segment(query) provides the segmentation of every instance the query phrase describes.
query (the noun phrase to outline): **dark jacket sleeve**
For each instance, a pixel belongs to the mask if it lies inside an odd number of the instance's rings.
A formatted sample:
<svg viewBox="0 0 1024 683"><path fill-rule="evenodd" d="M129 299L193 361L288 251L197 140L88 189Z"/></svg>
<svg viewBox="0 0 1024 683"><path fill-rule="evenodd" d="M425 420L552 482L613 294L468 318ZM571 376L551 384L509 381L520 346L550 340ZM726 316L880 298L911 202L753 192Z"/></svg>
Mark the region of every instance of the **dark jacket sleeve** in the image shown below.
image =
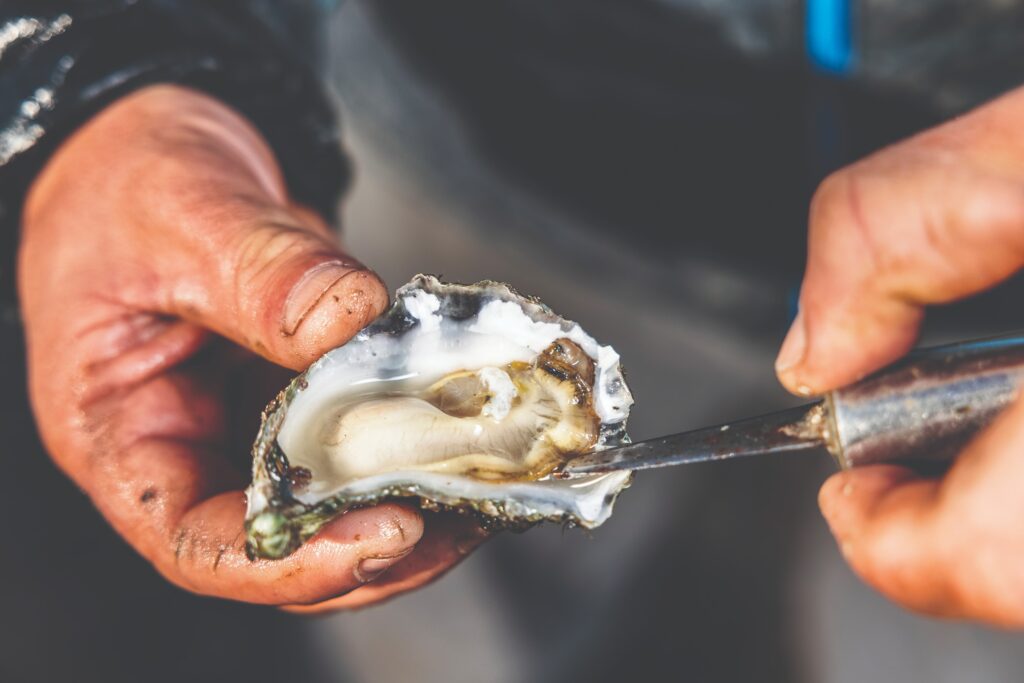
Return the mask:
<svg viewBox="0 0 1024 683"><path fill-rule="evenodd" d="M292 196L332 220L347 174L334 113L315 70L317 35L326 3L319 0L3 0L0 4L0 237L2 246L0 293L8 303L13 297L13 268L21 203L27 187L56 146L83 121L123 94L148 84L168 81L207 91L245 114L262 132L276 152Z"/></svg>

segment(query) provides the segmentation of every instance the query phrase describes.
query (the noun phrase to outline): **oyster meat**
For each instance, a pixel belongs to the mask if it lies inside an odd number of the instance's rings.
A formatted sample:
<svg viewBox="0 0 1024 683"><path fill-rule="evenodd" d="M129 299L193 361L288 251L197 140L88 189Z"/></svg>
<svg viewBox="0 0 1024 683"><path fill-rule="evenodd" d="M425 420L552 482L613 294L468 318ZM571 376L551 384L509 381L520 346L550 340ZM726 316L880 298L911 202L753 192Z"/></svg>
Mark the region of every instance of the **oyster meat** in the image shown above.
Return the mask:
<svg viewBox="0 0 1024 683"><path fill-rule="evenodd" d="M575 323L560 318L547 307L499 283L449 284L422 274L398 290L392 308L346 344L327 353L298 377L268 406L254 449L253 481L248 491L247 546L252 557L278 558L287 555L335 515L388 498L411 497L427 509L453 509L478 516L489 527L522 528L546 519L595 528L609 517L617 494L629 484L631 473L557 477L561 464L578 454L628 443L625 427L632 400L613 348L600 345Z"/></svg>

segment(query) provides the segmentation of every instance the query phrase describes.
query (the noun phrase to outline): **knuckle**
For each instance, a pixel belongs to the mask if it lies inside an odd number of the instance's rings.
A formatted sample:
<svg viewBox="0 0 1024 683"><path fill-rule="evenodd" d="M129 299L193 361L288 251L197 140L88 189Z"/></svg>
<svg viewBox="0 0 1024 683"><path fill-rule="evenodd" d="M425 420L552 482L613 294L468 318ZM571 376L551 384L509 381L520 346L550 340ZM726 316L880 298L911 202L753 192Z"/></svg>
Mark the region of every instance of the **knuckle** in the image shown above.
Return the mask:
<svg viewBox="0 0 1024 683"><path fill-rule="evenodd" d="M831 173L822 180L816 189L812 198L811 207L813 213L829 213L835 211L842 211L848 209L849 194L848 189L854 171L849 167Z"/></svg>
<svg viewBox="0 0 1024 683"><path fill-rule="evenodd" d="M268 216L264 214L260 219L241 231L234 249L235 258L230 266L240 279L239 290L245 291L252 287L265 285L283 270L295 262L309 259L328 250L322 239L290 221L286 217Z"/></svg>
<svg viewBox="0 0 1024 683"><path fill-rule="evenodd" d="M231 283L235 310L242 312L245 317L271 327L279 325L288 294L306 271L315 264L329 258L334 258L334 249L327 241L290 220L286 212L282 210L280 216L264 214L261 219L241 230L232 247L233 256L225 260L223 280Z"/></svg>
<svg viewBox="0 0 1024 683"><path fill-rule="evenodd" d="M905 548L901 549L896 548L889 538L882 537L860 542L851 563L864 580L890 599L905 604L920 602L922 593L926 592L919 562L914 552ZM924 605L916 605L920 610ZM927 580L932 581L934 576Z"/></svg>
<svg viewBox="0 0 1024 683"><path fill-rule="evenodd" d="M973 519L969 515L945 520L941 526L945 536L944 550L936 563L945 570L951 612L958 616L987 619L1009 624L1024 624L1024 561L1020 560L1019 544L1000 530L992 528L992 522ZM985 509L989 507L988 501L978 501L968 506Z"/></svg>
<svg viewBox="0 0 1024 683"><path fill-rule="evenodd" d="M861 261L870 266L870 271L876 273L884 269L889 259L883 227L875 217L878 212L874 210L876 202L871 188L877 186L870 172L856 165L832 173L821 182L812 199L810 211L810 224L812 248L817 246L819 252L827 251L834 257L840 257L846 260L859 251Z"/></svg>
<svg viewBox="0 0 1024 683"><path fill-rule="evenodd" d="M811 219L812 227L816 226L826 229L833 229L839 225L848 224L850 219L858 213L858 202L861 198L857 189L858 179L854 177L854 171L850 169L842 169L831 174L820 183L814 194L811 204Z"/></svg>
<svg viewBox="0 0 1024 683"><path fill-rule="evenodd" d="M971 233L970 239L987 238L986 233L994 233L1000 241L1018 249L1024 248L1024 233L1021 229L1024 224L1024 191L1017 182L1000 181L989 185L991 191L983 193L974 193L963 209L966 224Z"/></svg>

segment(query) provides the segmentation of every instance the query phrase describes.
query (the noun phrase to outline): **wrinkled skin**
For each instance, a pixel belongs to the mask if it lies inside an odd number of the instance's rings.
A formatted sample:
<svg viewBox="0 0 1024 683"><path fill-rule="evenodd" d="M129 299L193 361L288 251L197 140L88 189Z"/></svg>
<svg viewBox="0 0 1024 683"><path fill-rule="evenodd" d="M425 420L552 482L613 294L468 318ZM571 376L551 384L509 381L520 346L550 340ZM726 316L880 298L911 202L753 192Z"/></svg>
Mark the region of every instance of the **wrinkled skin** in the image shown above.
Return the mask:
<svg viewBox="0 0 1024 683"><path fill-rule="evenodd" d="M810 211L809 257L801 296L800 313L784 343L776 366L780 378L790 390L803 395L818 394L851 382L903 355L914 344L925 305L949 302L982 291L1018 271L1024 263L1024 90L1018 90L955 120L875 154L829 177L818 190ZM950 471L941 479L926 479L897 466L875 466L834 475L820 490L820 506L849 564L865 581L904 606L928 614L971 619L1011 627L1024 627L1024 422L1024 403L1017 403L966 448Z"/></svg>
<svg viewBox="0 0 1024 683"><path fill-rule="evenodd" d="M237 114L206 95L173 86L153 86L121 99L92 119L58 149L30 189L24 212L18 278L28 349L30 395L43 440L56 462L83 489L114 528L173 583L198 593L307 611L365 605L422 585L452 566L484 537L474 524L463 518L423 514L401 504L387 504L343 515L285 560L250 562L244 555L243 515L248 447L256 431L259 408L285 380L275 367L299 371L325 351L346 341L387 306L387 292L377 277L340 249L328 227L313 213L289 202L274 156L255 129Z"/></svg>

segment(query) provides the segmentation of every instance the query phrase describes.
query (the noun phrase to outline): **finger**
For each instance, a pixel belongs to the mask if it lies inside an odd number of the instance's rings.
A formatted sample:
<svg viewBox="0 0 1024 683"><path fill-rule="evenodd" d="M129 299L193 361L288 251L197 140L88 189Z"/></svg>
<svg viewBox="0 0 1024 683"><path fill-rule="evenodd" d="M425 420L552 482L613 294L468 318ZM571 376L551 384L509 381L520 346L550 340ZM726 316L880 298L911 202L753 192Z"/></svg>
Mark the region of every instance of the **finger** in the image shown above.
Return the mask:
<svg viewBox="0 0 1024 683"><path fill-rule="evenodd" d="M353 513L330 524L296 555L282 562L250 562L242 555L244 503L241 477L223 456L224 427L223 400L215 384L217 372L184 371L207 341L206 326L261 351L268 358L297 367L356 328L358 291L347 319L325 318L318 299L299 316L290 340L271 339L269 319L282 314L289 287L323 264L345 258L319 226L291 209L269 154L247 139L259 136L234 114L174 99L177 117L115 116L119 108L142 100L127 97L81 127L41 175L24 214L19 276L29 356L30 392L43 439L56 460L88 494L114 527L172 581L200 593L275 604L323 601L360 585L357 569L364 559L385 560L408 553L423 532L419 513L395 504ZM376 278L356 269L368 283L363 293L380 286ZM100 136L96 126L111 128Z"/></svg>
<svg viewBox="0 0 1024 683"><path fill-rule="evenodd" d="M943 481L937 522L951 557L949 568L956 591L955 611L957 615L1014 628L1024 627L1024 564L1017 559L1024 556L1024 536L1017 521L1024 513L1024 506L1020 494L1020 482L1024 480L1024 460L1019 456L1024 450L1024 401L1018 400L963 451Z"/></svg>
<svg viewBox="0 0 1024 683"><path fill-rule="evenodd" d="M241 485L243 477L228 468L219 450L222 401L206 384L212 380L207 373L186 374L176 371L150 379L137 389L103 400L115 404L110 409L95 401L88 410L94 449L89 466L76 468L75 475L84 477L85 487L110 523L169 579L194 592L266 604L318 604L386 576L387 585L364 595L364 599L382 598L424 584L444 572L484 538L473 521L453 515L437 515L423 551L410 556L424 532L419 513L406 506L390 504L348 513L325 526L314 538L285 560L250 562L245 555L244 496L231 488ZM408 556L399 573L384 573Z"/></svg>
<svg viewBox="0 0 1024 683"><path fill-rule="evenodd" d="M221 255L235 270L224 273L196 274L196 289L176 289L166 309L216 330L273 362L297 370L303 369L325 352L343 343L384 311L388 301L386 289L378 277L356 261L342 254L321 238L302 230L274 225L251 226L240 244L223 247Z"/></svg>
<svg viewBox="0 0 1024 683"><path fill-rule="evenodd" d="M811 207L808 262L801 294L800 311L780 351L776 369L781 380L790 390L803 394L819 393L851 382L904 354L915 343L924 305L948 302L980 291L1012 275L1024 261L1024 198L1018 178L1006 175L984 155L970 160L945 152L933 136L906 142L831 176L818 190Z"/></svg>
<svg viewBox="0 0 1024 683"><path fill-rule="evenodd" d="M368 559L385 562L409 552L423 531L418 513L396 506L363 511L330 524L295 556L281 563L250 563L244 555L244 496L238 489L246 483L244 475L230 467L224 455L224 404L215 357L202 364L206 349L196 354L207 335L200 327L180 321L164 321L149 315L124 314L110 322L106 305L98 317L106 322L93 328L63 327L50 318L34 319L29 336L31 392L42 435L54 458L79 484L120 534L172 581L197 593L270 604L320 602L362 585L359 564Z"/></svg>
<svg viewBox="0 0 1024 683"><path fill-rule="evenodd" d="M819 493L819 504L844 557L854 571L867 583L891 599L909 608L931 614L945 614L950 589L947 575L938 570L940 546L935 542L934 521L936 482L917 478L911 470L893 466L873 466L840 473L827 480Z"/></svg>
<svg viewBox="0 0 1024 683"><path fill-rule="evenodd" d="M369 571L379 571L412 552L422 534L422 520L415 510L392 504L350 512L327 524L317 535L292 555L282 560L249 560L245 553L245 495L239 490L226 490L231 478L215 454L203 446L169 437L147 437L96 465L85 486L92 500L124 538L175 584L200 594L268 604L321 602L352 590L369 581Z"/></svg>
<svg viewBox="0 0 1024 683"><path fill-rule="evenodd" d="M165 549L154 562L179 584L195 592L263 604L290 604L319 603L359 588L413 552L422 532L422 522L416 510L391 503L349 512L328 523L309 541L293 554L281 560L250 560L245 556L243 524L245 510L244 495L237 491L216 496L190 508L176 523L172 557Z"/></svg>
<svg viewBox="0 0 1024 683"><path fill-rule="evenodd" d="M284 608L288 611L305 614L314 614L347 609L355 609L374 604L398 595L421 587L436 580L453 568L489 537L474 519L453 513L425 513L425 533L415 550L407 557L384 571L379 572L372 582L343 596L314 605L291 605Z"/></svg>
<svg viewBox="0 0 1024 683"><path fill-rule="evenodd" d="M183 366L150 376L148 357L168 359L181 344L178 323L161 334L147 334L140 346L93 369L85 382L52 382L47 372L34 372L35 395L42 410L41 429L58 462L77 481L116 530L170 580L196 593L271 604L317 603L356 588L365 581L364 560L386 564L408 554L423 533L419 513L395 504L350 513L331 523L294 555L279 562L251 562L244 556L244 495L237 489L244 485L246 475L230 467L224 453L224 408L217 368ZM121 378L128 372L118 366L121 360L131 368L138 366L147 371L127 385L96 379L97 374ZM76 384L107 387L84 400L75 396Z"/></svg>
<svg viewBox="0 0 1024 683"><path fill-rule="evenodd" d="M148 180L154 199L145 207L136 207L161 235L160 242L166 247L149 251L149 260L168 288L160 292L159 310L207 326L272 361L294 369L303 369L326 351L346 341L383 311L389 301L386 289L378 277L341 249L321 219L306 209L288 204L282 199L284 187L266 187L267 179L276 175L248 168L266 155L251 155L234 158L196 159L187 156L182 164L170 164ZM238 122L226 128L232 133L244 125Z"/></svg>
<svg viewBox="0 0 1024 683"><path fill-rule="evenodd" d="M1018 525L1006 523L1020 513L1018 482L1024 474L1024 465L1018 456L1024 447L1024 402L1018 402L967 447L942 481L918 478L911 470L892 466L878 466L842 472L827 480L819 495L821 509L848 563L864 580L891 599L911 609L934 615L964 617L1012 626L1024 624L1024 588L1015 558L1021 547Z"/></svg>
<svg viewBox="0 0 1024 683"><path fill-rule="evenodd" d="M63 147L59 157L65 161L35 183L25 214L31 238L23 244L23 270L35 279L24 291L61 288L80 299L117 304L118 308L180 317L213 330L279 364L299 370L327 350L342 343L382 311L389 299L381 280L341 249L321 218L290 201L273 154L257 131L241 116L211 98L179 88L155 87L118 101L92 119ZM84 243L78 229L70 240L65 233L83 223L95 226ZM111 140L131 139L130 146L113 147Z"/></svg>

